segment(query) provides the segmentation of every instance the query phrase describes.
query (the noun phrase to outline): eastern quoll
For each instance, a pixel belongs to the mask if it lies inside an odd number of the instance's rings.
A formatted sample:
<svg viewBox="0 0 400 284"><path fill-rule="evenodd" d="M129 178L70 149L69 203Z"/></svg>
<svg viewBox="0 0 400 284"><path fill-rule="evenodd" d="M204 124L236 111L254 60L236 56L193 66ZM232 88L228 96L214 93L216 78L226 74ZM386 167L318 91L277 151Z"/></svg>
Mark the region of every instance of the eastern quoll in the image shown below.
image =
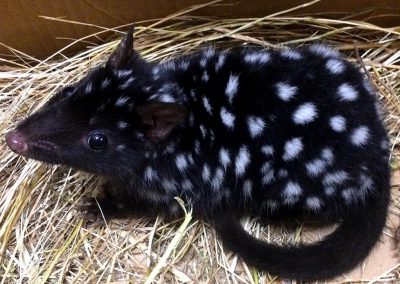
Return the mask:
<svg viewBox="0 0 400 284"><path fill-rule="evenodd" d="M39 111L26 119L6 135L7 145L17 154L50 163L63 164L108 177L102 196L97 199L106 218L134 215L179 217L182 213L173 197L178 196L191 206L196 217L206 219L213 225L225 245L240 256L250 265L280 276L305 280L326 279L347 271L364 259L379 238L384 227L389 199L388 139L377 106L377 101L371 85L353 65L343 59L338 52L323 45L313 45L296 49L270 50L259 47L238 47L222 52L211 48L160 63L148 63L133 48L133 35L129 31L103 67L98 67L78 82L61 90ZM311 244L281 247L258 240L247 233L240 225L239 218L246 214L263 217L297 216L301 214L318 216L321 220L340 221L341 225L331 234L321 241ZM96 202L88 202L85 209L91 217L99 213Z"/></svg>

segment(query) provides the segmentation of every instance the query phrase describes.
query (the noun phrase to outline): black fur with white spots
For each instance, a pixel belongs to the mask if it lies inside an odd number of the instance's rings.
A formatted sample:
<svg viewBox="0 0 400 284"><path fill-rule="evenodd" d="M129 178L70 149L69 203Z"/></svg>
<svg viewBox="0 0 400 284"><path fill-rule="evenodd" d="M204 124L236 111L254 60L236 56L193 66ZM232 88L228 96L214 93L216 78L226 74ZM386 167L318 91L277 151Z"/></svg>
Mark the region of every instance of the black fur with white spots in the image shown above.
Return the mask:
<svg viewBox="0 0 400 284"><path fill-rule="evenodd" d="M388 139L377 109L377 101L370 85L353 65L343 59L339 53L322 45L276 51L259 48L240 47L225 51L217 51L212 48L158 64L147 63L133 48L132 34L128 33L103 67L97 68L76 84L61 91L41 110L24 121L6 137L7 145L21 155L51 163L64 164L108 177L109 181L99 202L106 217L133 215L154 216L158 214L174 217L180 214L173 197L178 196L191 205L196 216L207 219L214 224L225 245L240 255L251 265L278 275L306 280L330 278L351 268L363 259L378 240L385 222L389 196ZM303 213L320 216L322 220L342 221L342 226L320 243L295 247L279 247L258 241L241 229L238 218L246 214L267 217L292 216Z"/></svg>

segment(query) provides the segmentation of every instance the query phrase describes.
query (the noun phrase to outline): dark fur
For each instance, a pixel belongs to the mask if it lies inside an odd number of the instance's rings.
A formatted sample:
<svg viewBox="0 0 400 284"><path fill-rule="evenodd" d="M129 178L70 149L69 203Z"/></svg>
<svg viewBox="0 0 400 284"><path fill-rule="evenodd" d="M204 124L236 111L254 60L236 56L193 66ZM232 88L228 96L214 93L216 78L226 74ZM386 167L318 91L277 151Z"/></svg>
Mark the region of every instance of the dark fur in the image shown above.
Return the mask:
<svg viewBox="0 0 400 284"><path fill-rule="evenodd" d="M178 196L191 205L196 216L207 219L214 225L224 244L237 253L249 264L277 275L307 280L326 279L347 271L364 259L378 240L384 226L389 197L389 178L387 136L376 108L376 99L359 71L333 51L319 46L289 51L289 55L282 52L257 48L238 48L225 52L219 52L209 49L160 64L151 64L142 59L132 48L132 36L129 32L105 66L94 70L79 82L56 95L44 108L21 123L13 133L8 135L7 143L19 154L46 162L64 164L108 177L109 181L104 188L104 196L98 200L106 217L137 215L154 216L158 214L175 217L181 213L173 197ZM257 240L245 232L238 221L245 214L267 217L296 216L304 213L317 216L323 220L342 221L338 229L322 241L297 247L279 247ZM103 150L92 150L87 142L92 131L99 131L108 137L108 146ZM286 83L297 88L293 96L282 91L283 100L276 83ZM339 120L335 125L337 131L329 124L332 118L339 115L346 117L344 131ZM338 89L346 82L352 87L341 98ZM305 103L312 103L317 109L298 110ZM233 128L229 127L229 116L223 109L235 116ZM333 58L333 71L329 72L327 62ZM236 89L227 83L238 77ZM87 208L92 214L96 208L92 202ZM267 144L273 149L273 154L268 154ZM309 164L315 160L314 168ZM307 171L315 171L315 176Z"/></svg>

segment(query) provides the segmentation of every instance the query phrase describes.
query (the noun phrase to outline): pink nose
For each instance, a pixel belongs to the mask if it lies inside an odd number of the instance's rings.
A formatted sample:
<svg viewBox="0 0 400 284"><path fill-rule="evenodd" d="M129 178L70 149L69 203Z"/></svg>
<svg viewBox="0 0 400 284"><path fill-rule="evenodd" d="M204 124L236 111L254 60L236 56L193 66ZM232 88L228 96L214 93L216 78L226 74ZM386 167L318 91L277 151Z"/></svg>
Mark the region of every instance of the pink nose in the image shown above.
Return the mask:
<svg viewBox="0 0 400 284"><path fill-rule="evenodd" d="M23 154L24 153L28 150L28 146L23 135L17 131L11 131L7 133L5 137L6 143L10 149L19 154Z"/></svg>

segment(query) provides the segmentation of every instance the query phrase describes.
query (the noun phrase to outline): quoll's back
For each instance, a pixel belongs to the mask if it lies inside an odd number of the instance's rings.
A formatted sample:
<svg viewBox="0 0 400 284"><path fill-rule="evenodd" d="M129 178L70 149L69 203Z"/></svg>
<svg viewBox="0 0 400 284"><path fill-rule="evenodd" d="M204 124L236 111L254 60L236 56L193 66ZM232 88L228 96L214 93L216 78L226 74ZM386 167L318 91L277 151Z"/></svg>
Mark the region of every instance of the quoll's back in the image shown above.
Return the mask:
<svg viewBox="0 0 400 284"><path fill-rule="evenodd" d="M322 45L314 45L298 50L271 51L259 48L239 48L226 52L219 52L209 49L194 55L167 62L154 68L156 78L172 71L177 75L163 82L160 92L153 95L150 99L168 102L182 102L187 108L189 113L184 137L179 137L182 145L172 152L176 156L173 174L168 181L185 183L185 178L195 179L197 185L211 197L210 202L223 198L233 199L241 208L249 202L255 211L275 211L281 207L288 211L300 207L306 211L332 214L364 202L366 196L372 193L380 178L387 175L388 141L380 117L375 95L370 85L353 65L342 59L339 53ZM181 185L179 189L193 199L199 198L198 191ZM155 176L145 174L144 178L153 179L158 185L160 181L156 176L158 165L150 165ZM154 162L159 163L159 156Z"/></svg>

